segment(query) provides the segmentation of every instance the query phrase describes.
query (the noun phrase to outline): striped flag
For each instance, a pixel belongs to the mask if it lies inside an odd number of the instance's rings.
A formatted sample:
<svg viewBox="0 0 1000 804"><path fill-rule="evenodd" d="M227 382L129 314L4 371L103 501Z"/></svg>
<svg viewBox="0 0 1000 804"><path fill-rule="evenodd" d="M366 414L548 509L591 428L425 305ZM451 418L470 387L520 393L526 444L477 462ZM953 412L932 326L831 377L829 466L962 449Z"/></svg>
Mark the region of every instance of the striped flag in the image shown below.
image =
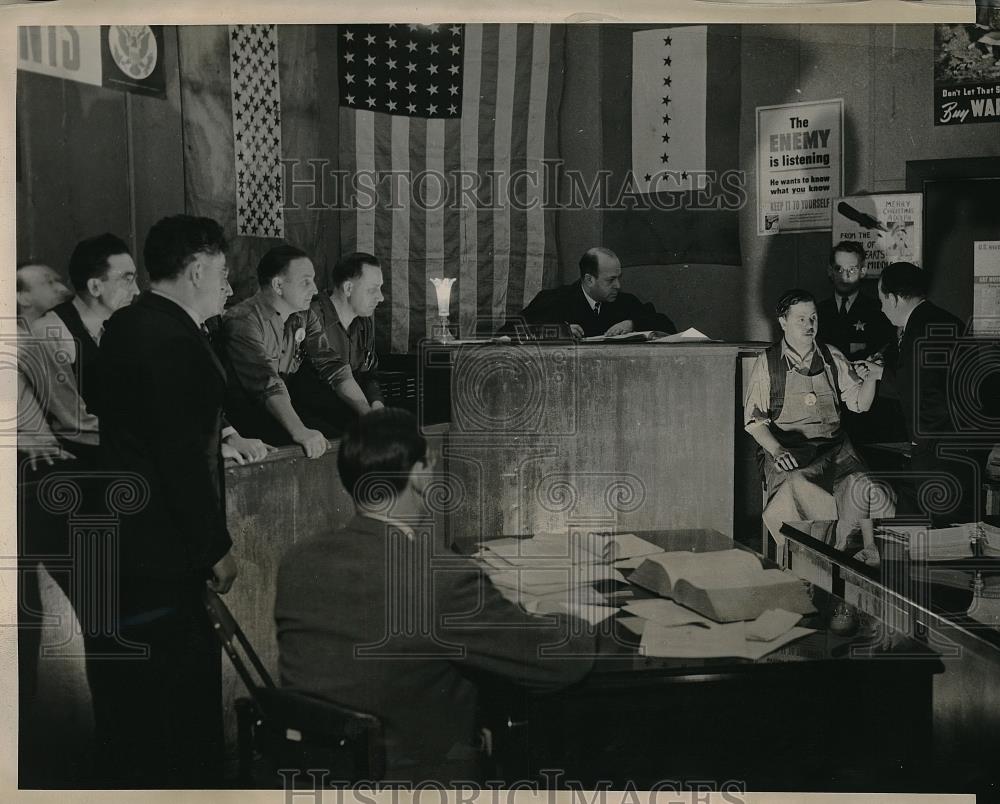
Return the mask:
<svg viewBox="0 0 1000 804"><path fill-rule="evenodd" d="M431 277L455 277L450 314L463 337L497 328L509 315L516 314L557 272L553 217L541 204L545 183L543 161L557 155L557 113L561 92L562 30L546 25L345 25L339 29L340 159L354 186L354 204L345 205L341 214L342 249L373 252L383 263L385 301L375 312L380 349L396 353L414 352L438 311Z"/></svg>

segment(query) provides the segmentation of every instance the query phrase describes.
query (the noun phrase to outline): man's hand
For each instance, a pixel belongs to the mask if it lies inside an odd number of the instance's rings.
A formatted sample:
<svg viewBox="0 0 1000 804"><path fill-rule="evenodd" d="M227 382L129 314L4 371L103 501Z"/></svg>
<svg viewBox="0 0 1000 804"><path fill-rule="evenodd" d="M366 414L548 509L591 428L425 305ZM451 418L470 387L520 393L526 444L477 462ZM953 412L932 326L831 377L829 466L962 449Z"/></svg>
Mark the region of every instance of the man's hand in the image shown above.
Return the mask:
<svg viewBox="0 0 1000 804"><path fill-rule="evenodd" d="M238 573L236 563L229 551L212 567L213 578L207 582L210 589L219 594L224 594L228 592L236 578Z"/></svg>
<svg viewBox="0 0 1000 804"><path fill-rule="evenodd" d="M326 437L320 431L306 428L293 436L293 440L303 448L307 457L313 459L321 457L325 452L328 446Z"/></svg>
<svg viewBox="0 0 1000 804"><path fill-rule="evenodd" d="M371 411L380 410L386 408L383 402L379 400L375 400L377 401L372 402L370 406Z"/></svg>
<svg viewBox="0 0 1000 804"><path fill-rule="evenodd" d="M245 438L235 433L225 439L222 445L222 453L224 458L230 458L240 465L261 460L270 452L274 451L276 448L264 443L262 440L254 438Z"/></svg>
<svg viewBox="0 0 1000 804"><path fill-rule="evenodd" d="M611 326L604 334L606 337L630 333L634 331L634 324L632 320L625 320Z"/></svg>
<svg viewBox="0 0 1000 804"><path fill-rule="evenodd" d="M868 360L862 360L853 364L854 370L863 381L868 379L879 380L883 378L884 364Z"/></svg>
<svg viewBox="0 0 1000 804"><path fill-rule="evenodd" d="M573 322L568 325L571 334L573 338L580 339L584 338L584 330L582 326Z"/></svg>
<svg viewBox="0 0 1000 804"><path fill-rule="evenodd" d="M56 461L75 460L75 456L59 447L54 445L45 445L43 446L33 446L23 447L21 451L27 454L29 468L33 471L41 468L44 466L52 466Z"/></svg>
<svg viewBox="0 0 1000 804"><path fill-rule="evenodd" d="M788 451L783 451L774 456L776 466L783 471L792 471L797 468L799 465L796 459Z"/></svg>

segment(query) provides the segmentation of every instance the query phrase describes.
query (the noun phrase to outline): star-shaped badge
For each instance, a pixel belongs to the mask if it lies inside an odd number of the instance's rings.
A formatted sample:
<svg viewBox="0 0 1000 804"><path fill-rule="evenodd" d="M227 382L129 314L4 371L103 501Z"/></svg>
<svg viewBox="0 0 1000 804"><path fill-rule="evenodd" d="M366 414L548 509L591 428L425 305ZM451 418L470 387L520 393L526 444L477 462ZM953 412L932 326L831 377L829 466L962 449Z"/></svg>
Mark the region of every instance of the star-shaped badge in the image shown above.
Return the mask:
<svg viewBox="0 0 1000 804"><path fill-rule="evenodd" d="M861 332L865 332L865 323L859 320L855 323L854 327L856 331Z"/></svg>

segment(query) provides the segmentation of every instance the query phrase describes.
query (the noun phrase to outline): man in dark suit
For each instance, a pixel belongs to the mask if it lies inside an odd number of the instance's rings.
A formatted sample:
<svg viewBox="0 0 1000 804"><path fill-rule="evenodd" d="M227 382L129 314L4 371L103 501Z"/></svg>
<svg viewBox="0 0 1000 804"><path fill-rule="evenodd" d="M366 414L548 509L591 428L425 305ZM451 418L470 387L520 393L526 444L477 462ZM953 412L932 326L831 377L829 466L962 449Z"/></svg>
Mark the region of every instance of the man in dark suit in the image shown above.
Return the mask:
<svg viewBox="0 0 1000 804"><path fill-rule="evenodd" d="M108 471L131 477L140 488L135 513L120 518L117 572L109 579L118 586L118 619L112 636L88 635L88 677L94 701L99 785L114 787L197 787L218 785L222 759L221 662L219 647L203 610L202 596L206 583L217 592L226 593L237 575L224 513L220 443L225 375L203 331L204 320L217 312L229 291L223 230L214 220L178 215L156 222L145 239L144 258L152 289L107 320L101 345L99 409L102 462ZM97 588L94 596L108 595L108 589Z"/></svg>
<svg viewBox="0 0 1000 804"><path fill-rule="evenodd" d="M827 273L835 294L818 303L819 325L818 337L824 342L837 347L852 364L880 354L895 336L895 329L882 312L878 298L866 295L861 286L866 275L866 254L862 244L851 241L840 241L830 251ZM845 411L842 417L842 424L855 444L864 444L876 441L899 441L904 437L900 420L899 402L884 382L870 410L861 415Z"/></svg>
<svg viewBox="0 0 1000 804"><path fill-rule="evenodd" d="M473 674L487 674L536 688L554 688L574 682L590 670L595 638L583 622L563 615L536 618L504 599L471 559L448 550L441 535L429 529L424 495L432 477L425 439L419 433L415 416L404 410L386 407L352 421L341 442L338 463L339 476L355 502L357 515L346 528L294 545L283 559L278 575L275 604L281 684L379 716L385 726L388 778L405 782L475 780L479 777L476 725L478 691Z"/></svg>
<svg viewBox="0 0 1000 804"><path fill-rule="evenodd" d="M941 452L943 447L956 444L956 424L953 414L953 400L949 388L950 374L957 355L957 340L965 333L965 326L956 316L927 300L929 279L922 269L908 262L897 262L885 267L879 282L879 295L883 311L890 322L901 330L898 339L890 344L885 353L886 371L893 378L900 397L906 429L911 445L910 469L914 480L901 490L900 512L917 512L921 507L919 487L926 480L933 481L932 475L944 473L950 476L961 500L949 491L941 506L922 512L944 522L971 518L975 490L969 487L974 481L964 460L948 460Z"/></svg>
<svg viewBox="0 0 1000 804"><path fill-rule="evenodd" d="M518 317L530 325L549 324L568 327L574 337L609 336L638 331L654 330L673 335L678 330L667 316L657 312L651 303L641 303L634 295L621 292L622 265L613 251L602 247L595 247L588 250L580 260L580 280L558 288L540 291ZM503 332L514 332L518 318L506 323Z"/></svg>

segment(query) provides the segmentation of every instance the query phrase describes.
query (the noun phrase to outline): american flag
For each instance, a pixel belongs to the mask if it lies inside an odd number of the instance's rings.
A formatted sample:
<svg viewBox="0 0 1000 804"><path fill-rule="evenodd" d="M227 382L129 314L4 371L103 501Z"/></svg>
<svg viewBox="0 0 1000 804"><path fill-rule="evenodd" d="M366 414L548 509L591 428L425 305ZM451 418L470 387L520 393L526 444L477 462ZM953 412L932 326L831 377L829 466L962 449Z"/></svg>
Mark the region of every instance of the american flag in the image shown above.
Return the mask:
<svg viewBox="0 0 1000 804"><path fill-rule="evenodd" d="M557 146L557 112L561 92L562 36L547 25L398 25L344 25L339 29L340 164L360 186L354 207L343 209L341 223L343 249L373 252L383 263L385 301L375 314L381 348L397 353L413 352L438 311L430 277L456 277L452 294L451 321L458 321L462 337L498 327L508 315L516 314L557 273L553 218L540 204L544 186L542 159L555 157Z"/></svg>

